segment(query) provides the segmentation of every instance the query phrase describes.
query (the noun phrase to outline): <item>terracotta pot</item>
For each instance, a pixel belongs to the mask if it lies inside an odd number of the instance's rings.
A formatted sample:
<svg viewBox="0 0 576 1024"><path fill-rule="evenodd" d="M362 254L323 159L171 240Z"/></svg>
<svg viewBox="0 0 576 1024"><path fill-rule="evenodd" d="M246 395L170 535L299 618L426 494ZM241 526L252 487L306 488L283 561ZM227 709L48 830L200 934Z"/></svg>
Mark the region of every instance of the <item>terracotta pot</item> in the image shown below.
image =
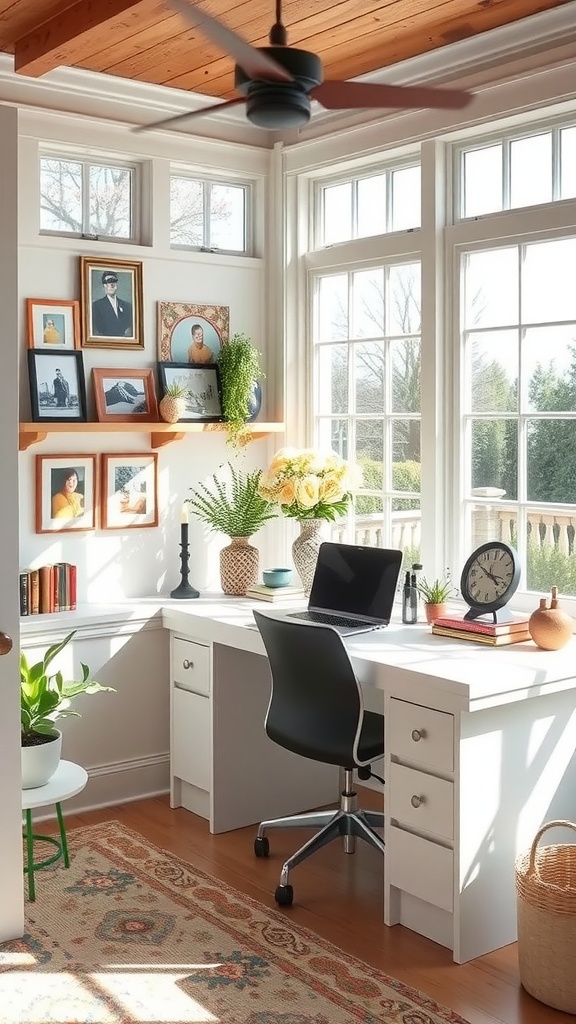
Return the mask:
<svg viewBox="0 0 576 1024"><path fill-rule="evenodd" d="M447 605L444 603L424 603L424 609L426 617L426 621L431 624L438 618L447 614Z"/></svg>
<svg viewBox="0 0 576 1024"><path fill-rule="evenodd" d="M573 619L559 607L557 596L557 587L553 586L551 601L549 606L546 598L542 598L538 608L530 616L528 629L533 640L539 648L552 651L560 649L566 645L572 637L574 625Z"/></svg>

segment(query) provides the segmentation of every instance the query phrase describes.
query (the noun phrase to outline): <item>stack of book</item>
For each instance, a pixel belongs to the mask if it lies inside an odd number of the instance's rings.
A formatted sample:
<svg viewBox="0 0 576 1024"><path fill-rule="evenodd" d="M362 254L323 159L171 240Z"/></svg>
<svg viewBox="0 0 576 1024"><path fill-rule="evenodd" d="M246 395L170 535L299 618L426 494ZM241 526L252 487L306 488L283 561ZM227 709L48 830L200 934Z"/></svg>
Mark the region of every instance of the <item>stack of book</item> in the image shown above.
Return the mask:
<svg viewBox="0 0 576 1024"><path fill-rule="evenodd" d="M495 623L480 619L468 620L456 617L442 616L433 621L432 628L432 634L496 646L508 645L532 640L528 627L529 618L515 618L510 620Z"/></svg>
<svg viewBox="0 0 576 1024"><path fill-rule="evenodd" d="M247 589L246 596L253 599L275 602L279 602L288 599L303 599L305 596L303 588L298 586L269 587L264 584L255 584Z"/></svg>
<svg viewBox="0 0 576 1024"><path fill-rule="evenodd" d="M62 562L20 572L19 580L20 592L20 612L21 616L76 610L77 570L76 565Z"/></svg>

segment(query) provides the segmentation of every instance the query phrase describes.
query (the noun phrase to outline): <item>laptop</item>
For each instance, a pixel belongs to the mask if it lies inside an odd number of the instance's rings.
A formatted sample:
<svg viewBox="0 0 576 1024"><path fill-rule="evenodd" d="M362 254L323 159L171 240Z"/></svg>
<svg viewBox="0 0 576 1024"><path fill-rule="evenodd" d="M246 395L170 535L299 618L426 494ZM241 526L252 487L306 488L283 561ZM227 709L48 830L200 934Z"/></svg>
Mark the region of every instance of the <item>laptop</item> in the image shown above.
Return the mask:
<svg viewBox="0 0 576 1024"><path fill-rule="evenodd" d="M287 618L334 626L342 636L366 632L387 626L390 621L403 554L400 550L369 547L330 542L323 542L320 548L307 611L284 613Z"/></svg>

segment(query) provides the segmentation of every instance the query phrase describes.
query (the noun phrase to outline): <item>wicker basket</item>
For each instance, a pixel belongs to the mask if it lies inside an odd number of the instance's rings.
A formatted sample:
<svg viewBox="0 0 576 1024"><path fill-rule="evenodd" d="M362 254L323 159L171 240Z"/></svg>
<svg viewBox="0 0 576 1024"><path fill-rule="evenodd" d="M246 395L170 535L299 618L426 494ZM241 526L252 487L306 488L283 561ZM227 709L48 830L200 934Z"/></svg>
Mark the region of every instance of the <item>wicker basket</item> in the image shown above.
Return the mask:
<svg viewBox="0 0 576 1024"><path fill-rule="evenodd" d="M547 830L560 826L576 830L576 824L566 821L552 821L542 826L534 838L531 848L516 859L516 885L518 925L518 952L521 983L530 994L545 1004L568 1013L576 1013L576 844L553 845L537 848L540 839Z"/></svg>

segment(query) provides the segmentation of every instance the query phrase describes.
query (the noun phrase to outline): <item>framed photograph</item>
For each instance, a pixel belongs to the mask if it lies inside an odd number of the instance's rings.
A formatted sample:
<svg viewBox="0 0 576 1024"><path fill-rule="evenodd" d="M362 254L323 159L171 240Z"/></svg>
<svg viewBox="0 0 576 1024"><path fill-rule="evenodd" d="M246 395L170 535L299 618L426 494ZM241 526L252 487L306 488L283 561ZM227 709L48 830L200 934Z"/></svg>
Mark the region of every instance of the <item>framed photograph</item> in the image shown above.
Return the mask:
<svg viewBox="0 0 576 1024"><path fill-rule="evenodd" d="M68 420L86 422L86 394L82 353L78 351L66 351L54 352L35 348L27 350L32 419L36 422L58 422Z"/></svg>
<svg viewBox="0 0 576 1024"><path fill-rule="evenodd" d="M79 313L80 305L78 300L64 301L60 300L28 298L26 302L27 316L27 347L54 351L73 350L80 347L80 317Z"/></svg>
<svg viewBox="0 0 576 1024"><path fill-rule="evenodd" d="M95 519L98 497L97 455L61 454L57 455L36 455L36 533L63 532L93 530L96 524Z"/></svg>
<svg viewBox="0 0 576 1024"><path fill-rule="evenodd" d="M96 258L80 256L81 284L82 343L83 347L126 349L144 348L142 305L142 261Z"/></svg>
<svg viewBox="0 0 576 1024"><path fill-rule="evenodd" d="M220 421L223 417L219 368L217 364L208 364L204 366L195 366L187 363L159 362L160 387L162 394L170 384L177 384L185 389L185 413L179 418L179 422L210 421Z"/></svg>
<svg viewBox="0 0 576 1024"><path fill-rule="evenodd" d="M229 306L199 305L180 302L158 302L158 357L160 361L168 361L201 365L216 362L222 345L229 341Z"/></svg>
<svg viewBox="0 0 576 1024"><path fill-rule="evenodd" d="M92 374L97 416L98 421L130 422L135 420L158 422L158 411L153 370L144 368L140 369L94 368Z"/></svg>
<svg viewBox="0 0 576 1024"><path fill-rule="evenodd" d="M121 529L147 527L154 527L158 525L157 472L158 453L142 454L102 454L101 524L103 529Z"/></svg>

